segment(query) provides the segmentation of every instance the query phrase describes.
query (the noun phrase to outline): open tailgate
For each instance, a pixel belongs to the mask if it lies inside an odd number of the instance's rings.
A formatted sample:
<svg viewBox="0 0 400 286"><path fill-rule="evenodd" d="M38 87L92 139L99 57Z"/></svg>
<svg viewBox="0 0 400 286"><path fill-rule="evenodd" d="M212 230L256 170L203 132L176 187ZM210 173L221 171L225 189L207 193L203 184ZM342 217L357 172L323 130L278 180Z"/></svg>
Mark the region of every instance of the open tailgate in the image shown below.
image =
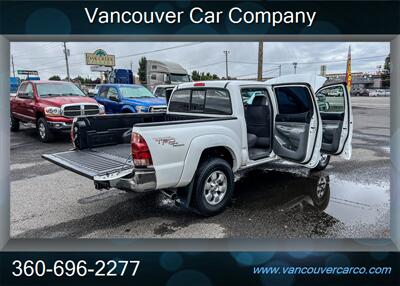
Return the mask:
<svg viewBox="0 0 400 286"><path fill-rule="evenodd" d="M130 144L120 144L116 145L89 149L68 151L52 154L43 154L42 157L47 160L56 164L66 169L96 181L116 179L130 174L134 168L131 156Z"/></svg>

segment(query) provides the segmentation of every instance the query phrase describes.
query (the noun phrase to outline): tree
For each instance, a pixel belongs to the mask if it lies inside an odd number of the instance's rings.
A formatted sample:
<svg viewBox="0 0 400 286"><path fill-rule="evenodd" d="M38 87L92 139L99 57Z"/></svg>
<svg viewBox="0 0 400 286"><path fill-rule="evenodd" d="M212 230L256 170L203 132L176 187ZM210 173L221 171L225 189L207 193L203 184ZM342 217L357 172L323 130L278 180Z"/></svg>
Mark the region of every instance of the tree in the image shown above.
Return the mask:
<svg viewBox="0 0 400 286"><path fill-rule="evenodd" d="M217 74L212 74L209 72L205 73L203 72L199 73L201 72L194 70L192 72L192 77L193 81L206 80L218 80L220 79Z"/></svg>
<svg viewBox="0 0 400 286"><path fill-rule="evenodd" d="M389 88L390 86L390 53L385 59L383 70L381 74L382 86L384 88Z"/></svg>
<svg viewBox="0 0 400 286"><path fill-rule="evenodd" d="M60 81L61 80L60 76L56 75L54 75L50 77L49 80Z"/></svg>
<svg viewBox="0 0 400 286"><path fill-rule="evenodd" d="M147 61L146 57L142 57L139 61L139 65L138 72L139 79L141 83L146 83L146 75Z"/></svg>

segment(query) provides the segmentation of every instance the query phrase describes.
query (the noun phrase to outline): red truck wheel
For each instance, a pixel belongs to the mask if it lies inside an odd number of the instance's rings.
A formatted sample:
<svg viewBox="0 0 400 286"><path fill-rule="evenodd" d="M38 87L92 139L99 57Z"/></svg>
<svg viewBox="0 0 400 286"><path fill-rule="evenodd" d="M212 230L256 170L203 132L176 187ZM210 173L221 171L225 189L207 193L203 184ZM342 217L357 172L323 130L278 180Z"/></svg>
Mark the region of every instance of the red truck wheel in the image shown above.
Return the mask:
<svg viewBox="0 0 400 286"><path fill-rule="evenodd" d="M19 131L20 126L20 122L19 119L18 119L11 115L10 122L10 129L12 132L16 132Z"/></svg>
<svg viewBox="0 0 400 286"><path fill-rule="evenodd" d="M41 119L40 117L37 123L37 131L42 142L46 143L50 142L54 140L54 135L52 131L50 129L48 124L46 120L42 117Z"/></svg>

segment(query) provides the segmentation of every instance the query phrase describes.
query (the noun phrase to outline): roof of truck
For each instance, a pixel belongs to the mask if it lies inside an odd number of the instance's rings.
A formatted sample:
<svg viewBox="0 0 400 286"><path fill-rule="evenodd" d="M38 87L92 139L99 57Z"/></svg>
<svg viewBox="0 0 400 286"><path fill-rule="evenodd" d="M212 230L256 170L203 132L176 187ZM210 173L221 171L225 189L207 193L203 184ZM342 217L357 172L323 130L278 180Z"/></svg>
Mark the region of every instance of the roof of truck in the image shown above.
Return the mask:
<svg viewBox="0 0 400 286"><path fill-rule="evenodd" d="M134 84L130 84L114 83L107 83L103 84L99 84L100 87L100 85L103 86L112 86L127 87L145 87L142 85Z"/></svg>
<svg viewBox="0 0 400 286"><path fill-rule="evenodd" d="M236 86L247 85L266 84L263 82L251 80L210 80L208 81L200 81L184 83L178 84L178 89L184 88L197 87L208 87L225 88L228 84L231 85Z"/></svg>
<svg viewBox="0 0 400 286"><path fill-rule="evenodd" d="M208 87L225 88L228 84L231 86L253 85L262 84L266 84L270 85L274 84L297 83L306 83L312 86L313 89L316 90L321 87L326 80L326 77L316 75L311 73L304 74L300 74L286 75L274 78L263 82L259 81L251 80L227 80L205 81L200 81L184 83L178 85L178 89L184 88L197 87Z"/></svg>

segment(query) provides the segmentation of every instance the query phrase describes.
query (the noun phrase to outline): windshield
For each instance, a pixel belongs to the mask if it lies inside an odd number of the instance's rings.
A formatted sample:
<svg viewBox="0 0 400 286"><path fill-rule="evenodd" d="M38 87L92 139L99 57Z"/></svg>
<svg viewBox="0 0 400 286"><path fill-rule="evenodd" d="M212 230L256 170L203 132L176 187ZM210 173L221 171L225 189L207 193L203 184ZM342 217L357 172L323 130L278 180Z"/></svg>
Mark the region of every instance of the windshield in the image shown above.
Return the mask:
<svg viewBox="0 0 400 286"><path fill-rule="evenodd" d="M38 94L41 97L56 96L86 96L75 84L66 82L64 83L37 83L36 86Z"/></svg>
<svg viewBox="0 0 400 286"><path fill-rule="evenodd" d="M185 74L170 74L170 81L173 82L189 82L190 80L189 76Z"/></svg>
<svg viewBox="0 0 400 286"><path fill-rule="evenodd" d="M153 98L155 97L147 88L139 86L133 86L129 87L124 86L120 87L120 92L123 98Z"/></svg>

